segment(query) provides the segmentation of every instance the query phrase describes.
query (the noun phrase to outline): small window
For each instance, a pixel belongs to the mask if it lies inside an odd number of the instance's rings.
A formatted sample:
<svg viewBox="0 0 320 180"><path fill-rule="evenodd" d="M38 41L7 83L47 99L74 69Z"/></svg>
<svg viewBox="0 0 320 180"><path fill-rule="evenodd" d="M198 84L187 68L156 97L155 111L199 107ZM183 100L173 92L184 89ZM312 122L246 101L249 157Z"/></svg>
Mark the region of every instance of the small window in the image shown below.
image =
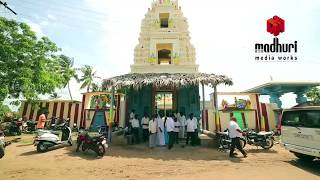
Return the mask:
<svg viewBox="0 0 320 180"><path fill-rule="evenodd" d="M161 13L159 14L160 22L160 27L163 28L168 28L169 26L169 13Z"/></svg>
<svg viewBox="0 0 320 180"><path fill-rule="evenodd" d="M159 50L158 53L158 64L171 64L171 51L166 49L161 49L163 50Z"/></svg>
<svg viewBox="0 0 320 180"><path fill-rule="evenodd" d="M290 111L284 112L282 120L282 125L285 126L301 127L312 128L320 128L320 111L312 110L302 110L300 111Z"/></svg>
<svg viewBox="0 0 320 180"><path fill-rule="evenodd" d="M172 64L171 56L172 50L173 49L172 44L168 43L169 44L157 44L158 61L158 64L163 65L168 65Z"/></svg>

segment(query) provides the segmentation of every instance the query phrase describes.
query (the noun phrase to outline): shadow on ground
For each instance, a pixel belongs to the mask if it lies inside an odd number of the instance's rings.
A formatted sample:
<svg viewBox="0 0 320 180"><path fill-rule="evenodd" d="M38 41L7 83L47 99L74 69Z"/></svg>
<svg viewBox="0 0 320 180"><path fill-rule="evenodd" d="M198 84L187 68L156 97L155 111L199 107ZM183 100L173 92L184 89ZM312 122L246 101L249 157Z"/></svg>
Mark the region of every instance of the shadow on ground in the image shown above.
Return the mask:
<svg viewBox="0 0 320 180"><path fill-rule="evenodd" d="M20 156L29 156L39 154L51 153L50 152L58 149L67 148L72 148L72 147L64 145L57 145L59 146L51 147L45 152L40 153L38 152L37 151L35 146L33 151L31 151L25 152L20 154ZM28 145L19 145L22 146L30 146ZM17 147L19 146L18 144Z"/></svg>
<svg viewBox="0 0 320 180"><path fill-rule="evenodd" d="M76 145L75 143L72 147L68 147L66 148L67 152L66 154L72 157L76 157L81 158L87 160L95 160L103 158L104 157L100 157L96 155L96 153L90 150L88 150L84 152L80 149L77 153L76 150ZM107 151L106 149L106 155L107 153L108 149Z"/></svg>
<svg viewBox="0 0 320 180"><path fill-rule="evenodd" d="M151 159L167 161L174 160L195 160L212 161L216 160L221 161L229 161L233 162L238 163L242 161L242 156L239 155L240 158L229 158L228 153L226 152L220 152L216 149L207 148L201 147L195 147L187 146L183 147L179 145L175 145L170 151L165 147L157 147L153 149L148 148L146 144L132 145L111 145L107 150L105 156L111 157L124 158L132 158ZM81 155L81 157L85 157L92 156L92 153L87 155ZM75 154L74 150L73 152L70 152L71 156ZM81 151L79 154L83 154Z"/></svg>
<svg viewBox="0 0 320 180"><path fill-rule="evenodd" d="M272 153L277 153L279 152L273 149L265 149L257 148L259 149L255 148L256 149L251 148L250 149L246 149L245 148L246 152L251 153L269 153L267 154Z"/></svg>
<svg viewBox="0 0 320 180"><path fill-rule="evenodd" d="M288 163L303 170L311 173L315 175L320 176L320 160L315 160L311 162L303 161L299 159L294 159L296 160L287 161L287 163Z"/></svg>

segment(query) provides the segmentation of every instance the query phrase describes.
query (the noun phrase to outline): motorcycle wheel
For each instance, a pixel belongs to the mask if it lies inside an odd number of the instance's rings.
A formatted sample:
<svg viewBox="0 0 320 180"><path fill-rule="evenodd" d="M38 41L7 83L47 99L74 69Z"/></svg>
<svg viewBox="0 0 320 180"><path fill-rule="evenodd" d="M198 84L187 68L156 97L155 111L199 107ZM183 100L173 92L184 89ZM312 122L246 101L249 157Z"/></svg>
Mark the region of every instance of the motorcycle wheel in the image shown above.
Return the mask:
<svg viewBox="0 0 320 180"><path fill-rule="evenodd" d="M43 144L45 143L40 142L37 146L37 152L42 153L47 151L48 149L47 145Z"/></svg>
<svg viewBox="0 0 320 180"><path fill-rule="evenodd" d="M274 143L272 138L267 138L266 141L267 142L263 145L262 146L263 149L269 149L273 147Z"/></svg>
<svg viewBox="0 0 320 180"><path fill-rule="evenodd" d="M5 154L3 145L0 144L0 160Z"/></svg>
<svg viewBox="0 0 320 180"><path fill-rule="evenodd" d="M230 145L226 140L225 138L220 138L219 141L220 148L221 147L224 149L230 149Z"/></svg>
<svg viewBox="0 0 320 180"><path fill-rule="evenodd" d="M97 146L97 151L96 152L98 156L103 156L105 153L105 148L103 144L99 143Z"/></svg>
<svg viewBox="0 0 320 180"><path fill-rule="evenodd" d="M87 148L83 143L81 147L81 148L83 152L87 150Z"/></svg>

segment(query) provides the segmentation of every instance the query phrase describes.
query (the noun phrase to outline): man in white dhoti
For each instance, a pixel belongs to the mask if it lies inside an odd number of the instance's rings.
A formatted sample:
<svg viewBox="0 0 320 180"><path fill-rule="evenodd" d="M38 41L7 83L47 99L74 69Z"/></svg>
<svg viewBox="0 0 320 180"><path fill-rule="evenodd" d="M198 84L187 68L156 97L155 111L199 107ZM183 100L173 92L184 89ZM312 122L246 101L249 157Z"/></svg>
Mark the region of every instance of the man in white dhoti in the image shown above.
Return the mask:
<svg viewBox="0 0 320 180"><path fill-rule="evenodd" d="M178 113L178 120L180 123L180 124L179 138L185 138L185 133L186 119L185 115L182 113Z"/></svg>
<svg viewBox="0 0 320 180"><path fill-rule="evenodd" d="M165 146L164 131L164 122L160 116L158 114L157 121L157 138L158 136L157 141L158 139L157 145L161 146Z"/></svg>
<svg viewBox="0 0 320 180"><path fill-rule="evenodd" d="M150 148L154 148L156 146L157 136L157 115L154 115L153 119L152 117L151 120L149 122L149 127L148 125L149 133L149 146Z"/></svg>

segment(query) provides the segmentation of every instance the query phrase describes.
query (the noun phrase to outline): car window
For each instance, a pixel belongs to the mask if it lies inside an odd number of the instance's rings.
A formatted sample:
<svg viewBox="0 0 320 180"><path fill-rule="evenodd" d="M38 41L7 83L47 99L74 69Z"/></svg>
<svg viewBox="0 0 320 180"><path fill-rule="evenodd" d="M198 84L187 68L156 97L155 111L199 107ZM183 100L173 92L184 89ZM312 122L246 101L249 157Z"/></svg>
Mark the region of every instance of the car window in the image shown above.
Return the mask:
<svg viewBox="0 0 320 180"><path fill-rule="evenodd" d="M300 122L300 113L296 111L286 111L288 112L284 112L282 117L282 121L281 122L283 126L299 126Z"/></svg>
<svg viewBox="0 0 320 180"><path fill-rule="evenodd" d="M288 111L284 112L282 117L282 121L281 121L283 126L305 127L312 128L320 128L320 111L318 110L302 110L298 111Z"/></svg>
<svg viewBox="0 0 320 180"><path fill-rule="evenodd" d="M307 111L306 113L305 111L306 118L303 118L301 122L302 126L312 128L320 128L320 111Z"/></svg>

